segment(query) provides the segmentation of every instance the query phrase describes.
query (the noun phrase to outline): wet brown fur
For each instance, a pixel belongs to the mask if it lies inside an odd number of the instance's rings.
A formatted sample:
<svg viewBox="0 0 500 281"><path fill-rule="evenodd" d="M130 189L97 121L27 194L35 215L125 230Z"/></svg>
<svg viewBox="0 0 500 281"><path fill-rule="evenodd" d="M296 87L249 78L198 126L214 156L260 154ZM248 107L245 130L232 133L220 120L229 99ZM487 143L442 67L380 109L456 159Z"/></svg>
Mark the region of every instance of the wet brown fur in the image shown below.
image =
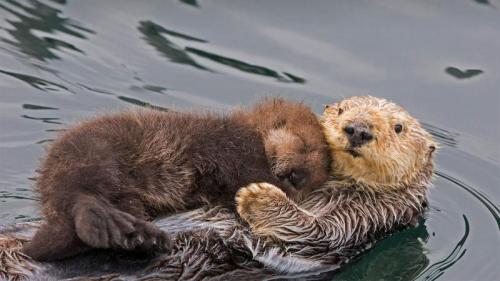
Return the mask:
<svg viewBox="0 0 500 281"><path fill-rule="evenodd" d="M278 186L292 197L298 197L316 187L327 179L330 161L327 145L316 117L308 108L301 104L275 99L265 101L249 110L239 110L226 116L204 113L181 113L141 110L107 115L90 120L74 126L60 136L51 146L40 168L36 186L40 195L42 210L46 222L22 251L37 260L53 260L68 257L92 248L110 248L147 251L164 251L170 248L170 237L148 221L158 216L209 204L217 204L232 207L237 189L253 182L269 182Z"/></svg>

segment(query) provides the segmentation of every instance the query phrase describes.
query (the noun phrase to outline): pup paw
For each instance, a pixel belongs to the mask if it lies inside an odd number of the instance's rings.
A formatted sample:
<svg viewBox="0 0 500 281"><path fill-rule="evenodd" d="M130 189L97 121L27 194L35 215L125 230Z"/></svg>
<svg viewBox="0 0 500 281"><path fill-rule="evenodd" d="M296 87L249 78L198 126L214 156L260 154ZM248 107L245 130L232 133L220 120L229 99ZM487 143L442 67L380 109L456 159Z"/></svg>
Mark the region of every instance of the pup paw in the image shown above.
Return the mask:
<svg viewBox="0 0 500 281"><path fill-rule="evenodd" d="M90 206L81 207L77 209L75 220L75 224L78 237L89 246L96 248L110 248L151 252L159 251L162 252L168 251L171 247L171 240L167 233L166 233L153 224L133 216L127 213L114 208L95 203Z"/></svg>
<svg viewBox="0 0 500 281"><path fill-rule="evenodd" d="M278 208L284 204L286 204L288 200L285 193L277 187L268 183L254 183L240 189L236 194L235 198L237 207L237 211L242 219L250 223L258 221L267 213L272 214L271 210Z"/></svg>

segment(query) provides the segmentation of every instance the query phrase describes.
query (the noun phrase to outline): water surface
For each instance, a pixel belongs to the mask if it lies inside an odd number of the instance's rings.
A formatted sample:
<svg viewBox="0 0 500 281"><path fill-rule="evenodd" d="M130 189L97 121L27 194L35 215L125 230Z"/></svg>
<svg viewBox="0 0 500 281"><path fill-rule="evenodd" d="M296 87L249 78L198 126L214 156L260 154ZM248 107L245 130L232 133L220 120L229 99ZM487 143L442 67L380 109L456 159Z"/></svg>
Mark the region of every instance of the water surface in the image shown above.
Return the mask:
<svg viewBox="0 0 500 281"><path fill-rule="evenodd" d="M320 114L324 105L352 95L374 95L388 98L402 105L423 122L440 144L434 188L429 192L430 207L419 227L398 233L383 241L340 271L324 276L336 280L495 280L500 274L498 263L500 259L500 124L500 2L491 0L398 1L394 0L334 1L126 1L0 0L0 223L15 223L39 218L36 205L37 200L32 190L35 171L45 147L65 125L95 114L139 106L182 109L199 108L226 111L233 106L251 103L262 96L281 96L294 100L302 100Z"/></svg>

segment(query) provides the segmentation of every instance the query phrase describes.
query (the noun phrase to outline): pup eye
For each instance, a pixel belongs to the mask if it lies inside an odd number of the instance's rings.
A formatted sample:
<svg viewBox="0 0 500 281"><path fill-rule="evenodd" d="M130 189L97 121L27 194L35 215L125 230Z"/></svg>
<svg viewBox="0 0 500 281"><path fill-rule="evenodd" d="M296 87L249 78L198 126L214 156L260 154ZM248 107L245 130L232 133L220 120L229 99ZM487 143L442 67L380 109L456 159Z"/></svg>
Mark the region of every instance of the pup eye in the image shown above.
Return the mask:
<svg viewBox="0 0 500 281"><path fill-rule="evenodd" d="M341 115L344 111L342 108L338 108L338 115Z"/></svg>
<svg viewBox="0 0 500 281"><path fill-rule="evenodd" d="M400 124L396 124L394 127L395 132L398 134L402 132L403 126Z"/></svg>

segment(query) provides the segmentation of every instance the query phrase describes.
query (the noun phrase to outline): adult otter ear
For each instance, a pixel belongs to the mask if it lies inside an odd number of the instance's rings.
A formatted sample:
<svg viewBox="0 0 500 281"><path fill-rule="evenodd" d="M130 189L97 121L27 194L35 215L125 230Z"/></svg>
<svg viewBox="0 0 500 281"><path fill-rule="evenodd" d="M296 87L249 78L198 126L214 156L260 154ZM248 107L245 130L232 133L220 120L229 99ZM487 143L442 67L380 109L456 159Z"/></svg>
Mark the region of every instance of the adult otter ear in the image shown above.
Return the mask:
<svg viewBox="0 0 500 281"><path fill-rule="evenodd" d="M324 107L324 112L336 110L339 110L339 104L337 103L333 103L335 104L325 104ZM340 115L342 112L339 111L338 114Z"/></svg>
<svg viewBox="0 0 500 281"><path fill-rule="evenodd" d="M430 142L428 145L428 158L431 159L435 151L439 148L438 145L434 142Z"/></svg>

